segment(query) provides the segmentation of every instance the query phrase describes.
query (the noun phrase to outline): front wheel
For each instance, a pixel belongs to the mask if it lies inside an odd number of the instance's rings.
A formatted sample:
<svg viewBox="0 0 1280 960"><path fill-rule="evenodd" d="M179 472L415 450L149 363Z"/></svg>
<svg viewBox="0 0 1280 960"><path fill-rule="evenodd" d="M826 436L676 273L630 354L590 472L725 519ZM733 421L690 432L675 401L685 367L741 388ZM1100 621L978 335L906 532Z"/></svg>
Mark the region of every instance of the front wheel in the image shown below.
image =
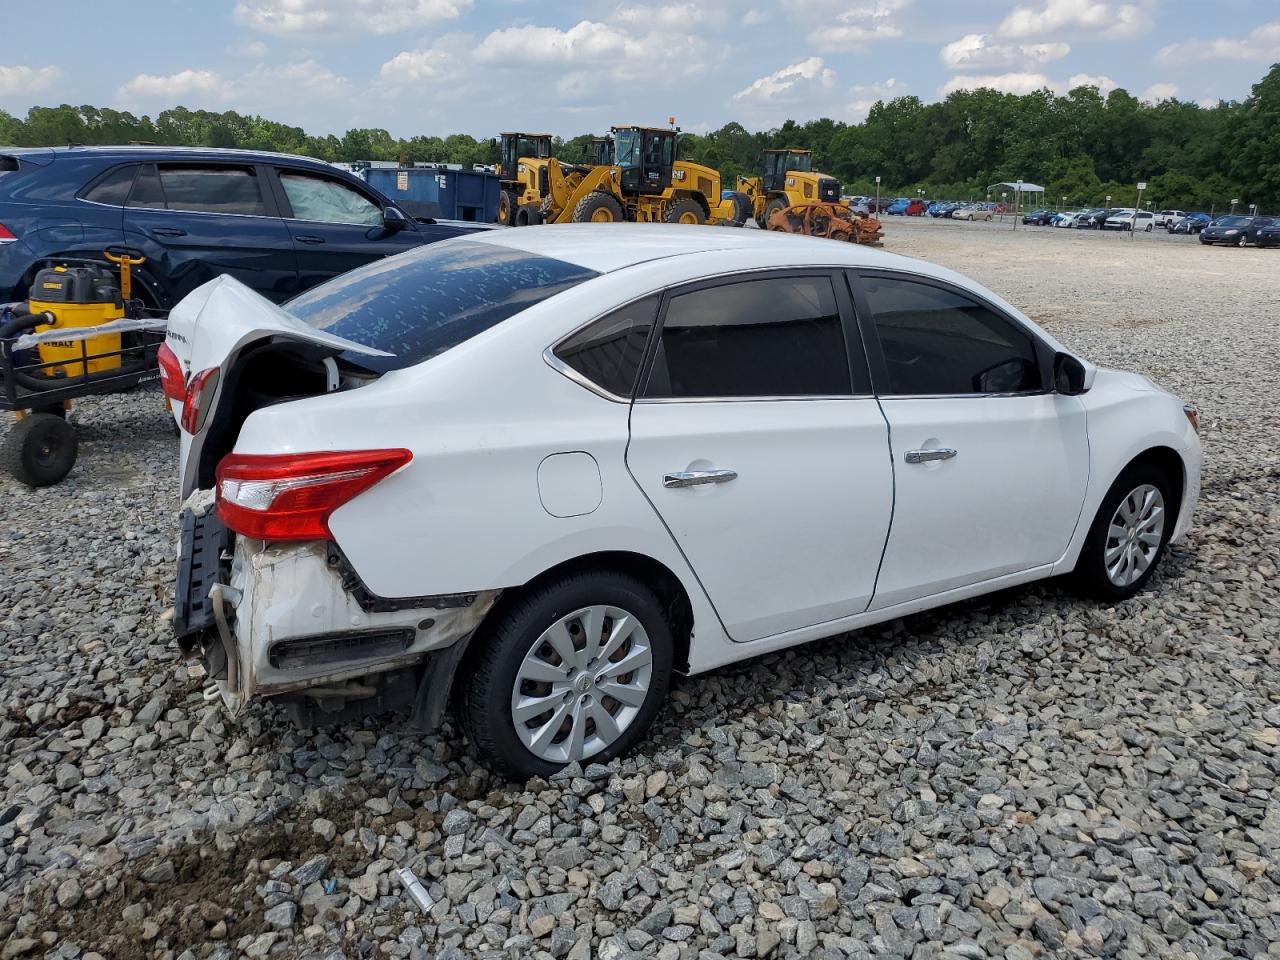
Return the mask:
<svg viewBox="0 0 1280 960"><path fill-rule="evenodd" d="M1236 246L1240 248L1246 247L1248 242L1247 236L1242 234L1238 238L1236 241Z"/></svg>
<svg viewBox="0 0 1280 960"><path fill-rule="evenodd" d="M478 647L460 691L460 720L478 754L495 769L516 780L552 774L573 761L606 763L630 750L644 737L670 689L674 641L658 597L643 582L617 572L573 574L538 588L510 607L486 638L477 638Z"/></svg>
<svg viewBox="0 0 1280 960"><path fill-rule="evenodd" d="M1099 599L1113 602L1130 598L1145 586L1164 554L1176 520L1176 511L1169 479L1164 472L1151 465L1138 465L1127 470L1115 481L1102 502L1087 536L1075 569L1075 577L1086 592Z"/></svg>

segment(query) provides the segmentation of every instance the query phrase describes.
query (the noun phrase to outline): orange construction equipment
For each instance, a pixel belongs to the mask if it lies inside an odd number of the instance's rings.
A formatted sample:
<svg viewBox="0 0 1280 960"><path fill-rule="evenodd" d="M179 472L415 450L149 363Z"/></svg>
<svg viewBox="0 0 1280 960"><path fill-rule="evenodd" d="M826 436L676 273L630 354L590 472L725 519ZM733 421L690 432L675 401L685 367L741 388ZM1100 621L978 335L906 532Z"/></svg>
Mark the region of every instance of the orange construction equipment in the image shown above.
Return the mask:
<svg viewBox="0 0 1280 960"><path fill-rule="evenodd" d="M794 205L772 211L768 217L767 229L771 230L839 240L870 245L879 245L882 240L882 228L878 218L852 211L846 204L816 202Z"/></svg>

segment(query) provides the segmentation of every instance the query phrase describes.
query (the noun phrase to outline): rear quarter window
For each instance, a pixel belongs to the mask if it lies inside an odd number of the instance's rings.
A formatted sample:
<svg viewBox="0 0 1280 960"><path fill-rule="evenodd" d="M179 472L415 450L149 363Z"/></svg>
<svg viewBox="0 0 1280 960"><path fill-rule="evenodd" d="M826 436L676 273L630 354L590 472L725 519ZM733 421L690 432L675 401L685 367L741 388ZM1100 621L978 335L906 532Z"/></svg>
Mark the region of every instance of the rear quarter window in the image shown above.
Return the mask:
<svg viewBox="0 0 1280 960"><path fill-rule="evenodd" d="M352 354L345 359L377 372L407 367L434 357L536 304L599 275L594 271L564 261L478 241L452 240L429 245L404 255L379 261L333 279L293 299L285 307L292 315L326 332L396 355L384 358Z"/></svg>

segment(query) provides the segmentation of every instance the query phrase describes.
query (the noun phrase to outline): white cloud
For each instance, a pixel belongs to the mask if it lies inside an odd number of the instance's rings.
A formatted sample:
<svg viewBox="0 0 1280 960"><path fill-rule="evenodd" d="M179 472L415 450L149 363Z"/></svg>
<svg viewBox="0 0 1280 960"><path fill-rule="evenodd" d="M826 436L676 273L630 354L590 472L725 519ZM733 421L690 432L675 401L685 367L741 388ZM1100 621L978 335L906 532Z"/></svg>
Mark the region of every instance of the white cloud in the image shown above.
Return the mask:
<svg viewBox="0 0 1280 960"><path fill-rule="evenodd" d="M47 88L62 75L62 71L56 66L33 67L25 65L0 66L0 95L6 95L39 91Z"/></svg>
<svg viewBox="0 0 1280 960"><path fill-rule="evenodd" d="M683 2L656 5L626 5L618 7L609 19L619 23L647 28L674 29L687 29L720 20L724 12L714 3Z"/></svg>
<svg viewBox="0 0 1280 960"><path fill-rule="evenodd" d="M991 75L955 76L940 87L939 96L944 98L954 92L987 88L1010 94L1024 95L1045 88L1053 89L1054 85L1045 74L1026 72L1012 72L1004 74Z"/></svg>
<svg viewBox="0 0 1280 960"><path fill-rule="evenodd" d="M1117 88L1118 84L1110 77L1103 75L1093 75L1082 73L1071 75L1064 88L1058 87L1058 92L1065 93L1072 89L1083 86L1089 86L1098 88L1100 94L1104 96Z"/></svg>
<svg viewBox="0 0 1280 960"><path fill-rule="evenodd" d="M1178 90L1177 84L1165 82L1153 84L1141 94L1139 99L1145 102L1156 103L1176 97Z"/></svg>
<svg viewBox="0 0 1280 960"><path fill-rule="evenodd" d="M1272 61L1280 59L1280 19L1262 25L1252 30L1247 37L1239 39L1225 38L1177 43L1165 47L1158 52L1157 59L1164 61L1230 59Z"/></svg>
<svg viewBox="0 0 1280 960"><path fill-rule="evenodd" d="M753 8L748 10L741 18L741 23L745 26L756 26L767 22L772 19L772 13L767 10L757 9Z"/></svg>
<svg viewBox="0 0 1280 960"><path fill-rule="evenodd" d="M885 82L853 86L848 93L852 98L845 108L850 120L858 122L866 118L872 108L877 102L905 95L909 92L909 87L894 78L889 78Z"/></svg>
<svg viewBox="0 0 1280 960"><path fill-rule="evenodd" d="M834 71L826 67L822 58L813 56L803 61L793 64L760 78L732 96L734 101L751 103L774 102L789 102L801 95L816 88L829 88L834 85L836 77Z"/></svg>
<svg viewBox="0 0 1280 960"><path fill-rule="evenodd" d="M458 19L462 12L471 6L472 0L240 0L233 11L237 22L252 29L278 35L339 32L384 34L407 30Z"/></svg>
<svg viewBox="0 0 1280 960"><path fill-rule="evenodd" d="M950 69L970 69L984 67L1017 66L1046 63L1063 58L1070 52L1070 45L1062 42L1052 42L1029 44L1008 44L992 43L987 35L980 34L969 34L944 46L939 53L939 60Z"/></svg>
<svg viewBox="0 0 1280 960"><path fill-rule="evenodd" d="M942 99L954 92L962 90L991 89L1010 94L1025 95L1043 89L1062 95L1079 86L1095 86L1104 96L1118 87L1116 82L1108 76L1078 73L1071 76L1065 81L1054 81L1043 73L1029 72L1011 72L1006 74L958 76L954 77L939 88L938 94Z"/></svg>
<svg viewBox="0 0 1280 960"><path fill-rule="evenodd" d="M1158 0L1140 0L1124 3L1107 0L1042 0L1038 4L1014 7L999 26L998 33L1002 36L1019 39L1045 36L1059 38L1066 33L1086 33L1114 39L1133 37L1150 30L1152 12Z"/></svg>
<svg viewBox="0 0 1280 960"><path fill-rule="evenodd" d="M216 71L187 69L173 74L166 75L141 73L119 87L116 98L128 101L163 98L170 101L194 97L202 103L226 101L232 94L232 84Z"/></svg>
<svg viewBox="0 0 1280 960"><path fill-rule="evenodd" d="M379 73L380 80L390 83L406 83L434 81L456 76L456 58L445 50L432 48L419 50L404 51L382 64Z"/></svg>
<svg viewBox="0 0 1280 960"><path fill-rule="evenodd" d="M850 3L839 0L784 0L784 6L798 18L809 25L808 42L822 52L847 52L865 49L872 41L899 38L905 33L895 15L909 7L912 0L870 0L870 2Z"/></svg>
<svg viewBox="0 0 1280 960"><path fill-rule="evenodd" d="M335 102L350 95L350 80L312 59L275 65L260 65L238 77L227 77L215 71L190 69L168 75L138 74L119 88L116 94L117 101L126 104L138 104L147 101L164 106L171 106L178 102L191 107L216 107L233 104L240 110L258 110L312 103L316 101Z"/></svg>
<svg viewBox="0 0 1280 960"><path fill-rule="evenodd" d="M634 30L629 24L583 20L568 29L537 25L526 25L496 30L484 37L471 53L478 63L499 67L535 65L576 68L597 66L595 92L604 92L602 81L642 82L650 86L667 84L705 70L708 58L705 44L696 33L675 31L646 24L644 29Z"/></svg>
<svg viewBox="0 0 1280 960"><path fill-rule="evenodd" d="M236 57L258 59L265 57L270 52L267 44L259 40L239 41L230 45L226 49L229 54Z"/></svg>

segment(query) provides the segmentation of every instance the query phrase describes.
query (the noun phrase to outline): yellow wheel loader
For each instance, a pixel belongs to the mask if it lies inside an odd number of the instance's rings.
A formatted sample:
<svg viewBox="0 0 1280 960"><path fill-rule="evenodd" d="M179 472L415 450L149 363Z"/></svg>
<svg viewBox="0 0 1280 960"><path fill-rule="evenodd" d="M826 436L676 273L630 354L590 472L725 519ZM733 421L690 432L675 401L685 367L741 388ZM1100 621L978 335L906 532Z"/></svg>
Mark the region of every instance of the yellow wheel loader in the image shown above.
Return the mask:
<svg viewBox="0 0 1280 960"><path fill-rule="evenodd" d="M584 168L568 168L553 160L549 165L548 185L551 201L547 209L546 222L603 222L628 221L741 226L751 214L750 200L743 194L733 193L721 197L721 175L709 167L677 159L677 129L618 126L611 129L613 143L612 162Z"/></svg>
<svg viewBox="0 0 1280 960"><path fill-rule="evenodd" d="M508 132L500 134L500 160L498 167L501 188L496 222L509 225L527 225L541 222L543 201L548 191L547 180L552 151L552 135L539 133Z"/></svg>
<svg viewBox="0 0 1280 960"><path fill-rule="evenodd" d="M816 203L840 204L840 183L836 178L814 171L811 150L789 149L766 149L762 155L759 175L749 177L738 176L737 188L749 198L752 209L751 214L761 228L767 228L772 214L793 206Z"/></svg>

